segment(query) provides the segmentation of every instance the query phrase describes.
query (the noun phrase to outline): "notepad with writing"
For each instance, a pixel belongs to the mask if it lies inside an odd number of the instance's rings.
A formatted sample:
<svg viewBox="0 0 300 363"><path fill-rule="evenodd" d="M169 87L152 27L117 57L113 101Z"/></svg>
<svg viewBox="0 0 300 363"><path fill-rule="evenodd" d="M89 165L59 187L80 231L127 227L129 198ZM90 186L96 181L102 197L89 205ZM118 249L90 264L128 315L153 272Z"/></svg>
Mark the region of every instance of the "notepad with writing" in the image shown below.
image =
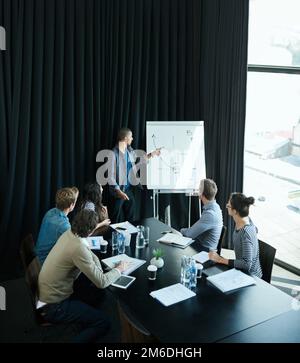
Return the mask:
<svg viewBox="0 0 300 363"><path fill-rule="evenodd" d="M255 284L256 284L256 282L254 278L246 274L239 270L235 269L230 269L230 270L211 276L207 277L207 281L214 285L216 287L223 292L228 292L241 288Z"/></svg>
<svg viewBox="0 0 300 363"><path fill-rule="evenodd" d="M176 284L157 290L151 292L150 295L154 298L161 302L164 306L169 306L182 301L190 298L196 295L194 292L187 288L183 285L179 283Z"/></svg>
<svg viewBox="0 0 300 363"><path fill-rule="evenodd" d="M159 242L172 245L176 247L182 248L186 248L189 245L194 242L194 240L190 238L181 236L181 235L176 234L172 233L166 233L165 235L158 239L158 243Z"/></svg>
<svg viewBox="0 0 300 363"><path fill-rule="evenodd" d="M129 266L126 270L122 272L122 274L127 275L134 271L146 262L147 261L143 260L127 256L126 254L122 254L114 256L104 259L101 260L104 264L110 268L114 268L116 264L121 263L119 262L124 261L129 262Z"/></svg>
<svg viewBox="0 0 300 363"><path fill-rule="evenodd" d="M122 231L126 231L130 233L130 234L137 233L138 231L136 227L129 222L127 221L125 222L118 223L114 224L111 224L110 227L116 230Z"/></svg>

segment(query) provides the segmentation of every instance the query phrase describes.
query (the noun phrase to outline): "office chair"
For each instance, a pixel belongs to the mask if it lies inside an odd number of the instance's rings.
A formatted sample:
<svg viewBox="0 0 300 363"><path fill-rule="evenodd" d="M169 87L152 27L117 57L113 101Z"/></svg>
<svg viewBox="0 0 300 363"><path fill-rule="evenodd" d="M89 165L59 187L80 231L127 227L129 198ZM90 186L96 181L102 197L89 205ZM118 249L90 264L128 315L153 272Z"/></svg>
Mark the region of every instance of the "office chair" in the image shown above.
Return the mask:
<svg viewBox="0 0 300 363"><path fill-rule="evenodd" d="M21 242L20 251L20 255L24 269L25 273L25 280L29 288L30 292L30 296L32 304L35 314L36 322L40 325L45 326L52 325L45 321L42 316L40 311L36 309L36 304L38 300L38 278L41 268L39 260L34 251L34 241L32 235L28 234Z"/></svg>
<svg viewBox="0 0 300 363"><path fill-rule="evenodd" d="M73 336L77 334L79 330L75 323L71 323L53 324L45 320L44 314L42 309L36 309L36 304L38 300L38 279L39 273L41 268L40 263L36 256L31 262L27 268L25 274L25 282L27 286L24 288L27 290L28 310L31 309L31 316L32 322L28 331L26 328L25 334L30 336L27 339L31 336L33 336L32 341L37 341L44 342L42 341L55 342L69 342ZM31 305L29 308L29 300Z"/></svg>
<svg viewBox="0 0 300 363"><path fill-rule="evenodd" d="M38 309L37 311L36 306L38 299L38 278L41 268L40 261L39 263L38 257L34 257L34 258L28 266L25 273L25 280L30 290L33 309L34 309L35 313L36 323L37 321L38 325L44 326L48 326L52 325L51 323L47 322L43 316L42 310Z"/></svg>
<svg viewBox="0 0 300 363"><path fill-rule="evenodd" d="M226 236L227 231L227 227L223 225L219 241L217 247L217 252L220 256L221 252L222 246Z"/></svg>
<svg viewBox="0 0 300 363"><path fill-rule="evenodd" d="M32 234L28 234L21 242L20 249L20 256L25 273L27 268L31 262L36 256L36 255L34 251L34 242Z"/></svg>
<svg viewBox="0 0 300 363"><path fill-rule="evenodd" d="M28 310L31 309L32 323L31 328L24 334L34 334L39 340L43 341L50 338L54 341L69 341L71 337L75 335L78 331L77 325L75 323L69 324L52 324L45 320L44 315L42 310L36 308L36 304L38 300L38 278L41 268L39 260L34 251L34 241L32 235L28 234L21 242L20 249L20 255L25 273L25 280L24 287L27 291L28 301L30 300L30 308L28 303Z"/></svg>
<svg viewBox="0 0 300 363"><path fill-rule="evenodd" d="M260 240L258 240L259 244L259 257L262 270L262 279L267 282L269 283L271 282L271 278L274 261L275 259L276 249L268 244Z"/></svg>
<svg viewBox="0 0 300 363"><path fill-rule="evenodd" d="M157 340L137 321L131 315L124 305L118 301L118 308L120 319L122 331L122 335L121 337L122 343L146 343L157 342Z"/></svg>

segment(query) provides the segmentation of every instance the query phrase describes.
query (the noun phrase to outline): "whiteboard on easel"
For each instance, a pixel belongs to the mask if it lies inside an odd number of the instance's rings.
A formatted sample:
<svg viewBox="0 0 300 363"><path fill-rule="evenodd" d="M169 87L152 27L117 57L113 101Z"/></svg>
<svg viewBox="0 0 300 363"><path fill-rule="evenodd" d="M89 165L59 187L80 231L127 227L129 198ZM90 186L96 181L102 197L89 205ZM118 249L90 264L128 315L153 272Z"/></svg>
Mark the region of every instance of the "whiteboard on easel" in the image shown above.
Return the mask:
<svg viewBox="0 0 300 363"><path fill-rule="evenodd" d="M147 153L161 147L161 156L151 158L147 166L147 188L160 191L167 190L170 192L188 192L192 193L198 190L200 180L206 177L204 138L204 121L147 121Z"/></svg>

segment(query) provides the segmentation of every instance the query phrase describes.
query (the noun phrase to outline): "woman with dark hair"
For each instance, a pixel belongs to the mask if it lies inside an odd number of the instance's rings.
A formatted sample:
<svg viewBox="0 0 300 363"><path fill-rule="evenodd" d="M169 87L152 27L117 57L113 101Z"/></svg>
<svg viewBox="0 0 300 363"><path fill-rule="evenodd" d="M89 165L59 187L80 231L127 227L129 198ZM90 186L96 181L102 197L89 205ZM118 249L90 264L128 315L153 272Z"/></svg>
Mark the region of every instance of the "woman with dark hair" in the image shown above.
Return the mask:
<svg viewBox="0 0 300 363"><path fill-rule="evenodd" d="M247 273L262 278L262 272L259 259L259 248L257 236L257 229L250 218L248 217L249 213L249 208L255 201L253 197L247 197L241 193L232 193L226 206L229 215L234 218L235 225L235 229L233 233L233 242L236 259L226 259L220 256L215 252L209 252L209 258L218 263L223 264L242 270Z"/></svg>
<svg viewBox="0 0 300 363"><path fill-rule="evenodd" d="M80 210L86 209L94 211L98 214L99 222L96 229L92 235L103 235L108 229L108 227L111 222L108 216L107 208L102 203L102 186L95 182L93 183L88 183L84 186L81 204L80 205Z"/></svg>

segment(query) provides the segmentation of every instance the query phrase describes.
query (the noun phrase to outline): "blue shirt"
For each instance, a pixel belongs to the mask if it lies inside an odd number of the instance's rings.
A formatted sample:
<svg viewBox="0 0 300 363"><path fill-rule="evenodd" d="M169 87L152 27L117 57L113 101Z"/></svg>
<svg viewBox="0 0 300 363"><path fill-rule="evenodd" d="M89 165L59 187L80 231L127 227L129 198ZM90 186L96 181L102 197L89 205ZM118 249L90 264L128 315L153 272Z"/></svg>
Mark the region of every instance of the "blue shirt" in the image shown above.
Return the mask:
<svg viewBox="0 0 300 363"><path fill-rule="evenodd" d="M117 189L124 191L128 190L131 186L129 178L131 169L132 169L135 158L133 149L131 147L130 149L126 148L125 153L122 153L119 149L117 145L113 150L115 156L110 166L111 172L110 189L113 193Z"/></svg>
<svg viewBox="0 0 300 363"><path fill-rule="evenodd" d="M199 242L203 249L216 249L219 241L223 225L223 221L222 212L220 207L215 200L210 202L203 206L203 210L202 214L200 218L192 227L188 228L184 228L179 231L185 236L194 239Z"/></svg>
<svg viewBox="0 0 300 363"><path fill-rule="evenodd" d="M64 212L57 208L53 208L48 211L43 218L38 237L35 249L35 251L39 259L41 264L43 264L50 251L57 241L60 236L67 230L71 228L68 217L66 216Z"/></svg>

